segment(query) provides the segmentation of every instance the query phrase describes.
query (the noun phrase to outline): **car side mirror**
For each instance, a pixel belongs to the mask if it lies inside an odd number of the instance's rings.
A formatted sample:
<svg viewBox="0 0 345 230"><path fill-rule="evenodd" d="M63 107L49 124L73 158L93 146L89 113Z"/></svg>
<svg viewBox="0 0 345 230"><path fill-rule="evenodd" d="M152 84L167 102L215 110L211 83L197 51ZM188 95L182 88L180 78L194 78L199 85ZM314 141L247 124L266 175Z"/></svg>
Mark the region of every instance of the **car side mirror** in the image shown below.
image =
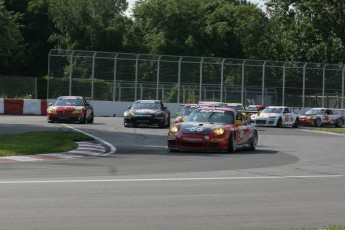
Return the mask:
<svg viewBox="0 0 345 230"><path fill-rule="evenodd" d="M50 103L49 102L49 106L52 106L54 104Z"/></svg>
<svg viewBox="0 0 345 230"><path fill-rule="evenodd" d="M163 106L162 109L167 109L167 107L165 106Z"/></svg>
<svg viewBox="0 0 345 230"><path fill-rule="evenodd" d="M129 109L130 109L133 107L131 106L126 107Z"/></svg>

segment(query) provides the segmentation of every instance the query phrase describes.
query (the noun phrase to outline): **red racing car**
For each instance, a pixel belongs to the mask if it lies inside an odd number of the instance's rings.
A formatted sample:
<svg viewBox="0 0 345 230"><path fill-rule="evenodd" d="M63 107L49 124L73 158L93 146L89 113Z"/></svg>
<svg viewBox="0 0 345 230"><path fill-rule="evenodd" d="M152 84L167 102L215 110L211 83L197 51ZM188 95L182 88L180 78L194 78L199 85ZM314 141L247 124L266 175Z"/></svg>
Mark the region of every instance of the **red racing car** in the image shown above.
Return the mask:
<svg viewBox="0 0 345 230"><path fill-rule="evenodd" d="M54 104L50 104L47 110L47 119L49 123L56 122L68 122L89 123L94 123L94 114L93 107L88 103L84 97L80 96L62 96L58 97Z"/></svg>
<svg viewBox="0 0 345 230"><path fill-rule="evenodd" d="M189 150L204 151L221 151L234 152L238 149L243 148L247 148L254 151L256 148L258 141L258 134L255 126L247 123L247 121L240 112L229 108L212 107L208 108L200 108L195 110L190 114L185 122L178 123L170 127L167 139L167 147L169 151Z"/></svg>

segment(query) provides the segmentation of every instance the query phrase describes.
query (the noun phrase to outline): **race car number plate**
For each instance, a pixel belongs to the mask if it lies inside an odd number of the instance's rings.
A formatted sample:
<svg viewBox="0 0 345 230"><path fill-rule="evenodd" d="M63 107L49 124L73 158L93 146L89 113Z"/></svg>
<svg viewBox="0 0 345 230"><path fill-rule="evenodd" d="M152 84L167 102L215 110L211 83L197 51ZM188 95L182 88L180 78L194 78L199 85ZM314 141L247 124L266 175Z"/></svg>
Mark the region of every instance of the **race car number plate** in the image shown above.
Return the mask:
<svg viewBox="0 0 345 230"><path fill-rule="evenodd" d="M183 140L188 141L194 141L195 142L202 141L202 139L200 138L189 138L185 137L187 138L183 138Z"/></svg>

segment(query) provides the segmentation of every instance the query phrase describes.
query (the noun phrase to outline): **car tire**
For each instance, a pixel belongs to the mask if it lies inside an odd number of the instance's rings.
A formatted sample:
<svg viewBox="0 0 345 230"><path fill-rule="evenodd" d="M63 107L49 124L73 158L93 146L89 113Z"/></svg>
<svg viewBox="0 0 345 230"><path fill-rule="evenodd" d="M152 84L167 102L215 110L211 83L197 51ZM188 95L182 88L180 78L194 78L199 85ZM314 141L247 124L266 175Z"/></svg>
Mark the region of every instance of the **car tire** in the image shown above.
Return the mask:
<svg viewBox="0 0 345 230"><path fill-rule="evenodd" d="M254 131L253 135L250 140L250 151L255 151L256 149L256 148L258 141L258 135L257 131Z"/></svg>
<svg viewBox="0 0 345 230"><path fill-rule="evenodd" d="M89 123L93 123L94 121L94 114L92 113L89 121L87 122Z"/></svg>
<svg viewBox="0 0 345 230"><path fill-rule="evenodd" d="M235 132L232 132L229 137L228 147L227 152L232 153L234 153L236 150L236 137L234 133Z"/></svg>
<svg viewBox="0 0 345 230"><path fill-rule="evenodd" d="M338 118L335 123L335 126L338 127L342 127L344 124L344 119L340 118Z"/></svg>
<svg viewBox="0 0 345 230"><path fill-rule="evenodd" d="M295 121L295 122L292 127L294 128L298 128L299 124L299 118L297 117Z"/></svg>
<svg viewBox="0 0 345 230"><path fill-rule="evenodd" d="M314 122L314 126L317 127L321 127L322 125L322 123L320 118L316 118Z"/></svg>
<svg viewBox="0 0 345 230"><path fill-rule="evenodd" d="M86 124L87 122L86 113L82 119L80 119L79 123L82 124Z"/></svg>
<svg viewBox="0 0 345 230"><path fill-rule="evenodd" d="M280 117L277 122L276 127L282 127L282 118Z"/></svg>
<svg viewBox="0 0 345 230"><path fill-rule="evenodd" d="M170 127L170 115L168 118L168 122L166 126L166 127Z"/></svg>

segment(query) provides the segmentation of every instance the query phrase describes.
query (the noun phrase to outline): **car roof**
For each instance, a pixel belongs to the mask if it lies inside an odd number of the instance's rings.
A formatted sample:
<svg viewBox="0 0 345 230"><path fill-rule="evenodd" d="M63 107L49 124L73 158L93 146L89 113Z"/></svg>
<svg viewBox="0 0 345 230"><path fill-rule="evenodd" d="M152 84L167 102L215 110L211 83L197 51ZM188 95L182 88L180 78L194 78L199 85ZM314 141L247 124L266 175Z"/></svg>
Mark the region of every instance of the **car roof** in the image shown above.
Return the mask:
<svg viewBox="0 0 345 230"><path fill-rule="evenodd" d="M83 99L83 97L81 96L61 96L56 99Z"/></svg>
<svg viewBox="0 0 345 230"><path fill-rule="evenodd" d="M135 103L150 103L161 102L161 100L139 100L135 101Z"/></svg>
<svg viewBox="0 0 345 230"><path fill-rule="evenodd" d="M329 108L327 108L312 108L312 110L325 110ZM331 110L330 108L329 110Z"/></svg>
<svg viewBox="0 0 345 230"><path fill-rule="evenodd" d="M238 111L232 108L220 107L201 107L203 108L199 108L197 109L211 110L215 110L230 111L235 113Z"/></svg>

